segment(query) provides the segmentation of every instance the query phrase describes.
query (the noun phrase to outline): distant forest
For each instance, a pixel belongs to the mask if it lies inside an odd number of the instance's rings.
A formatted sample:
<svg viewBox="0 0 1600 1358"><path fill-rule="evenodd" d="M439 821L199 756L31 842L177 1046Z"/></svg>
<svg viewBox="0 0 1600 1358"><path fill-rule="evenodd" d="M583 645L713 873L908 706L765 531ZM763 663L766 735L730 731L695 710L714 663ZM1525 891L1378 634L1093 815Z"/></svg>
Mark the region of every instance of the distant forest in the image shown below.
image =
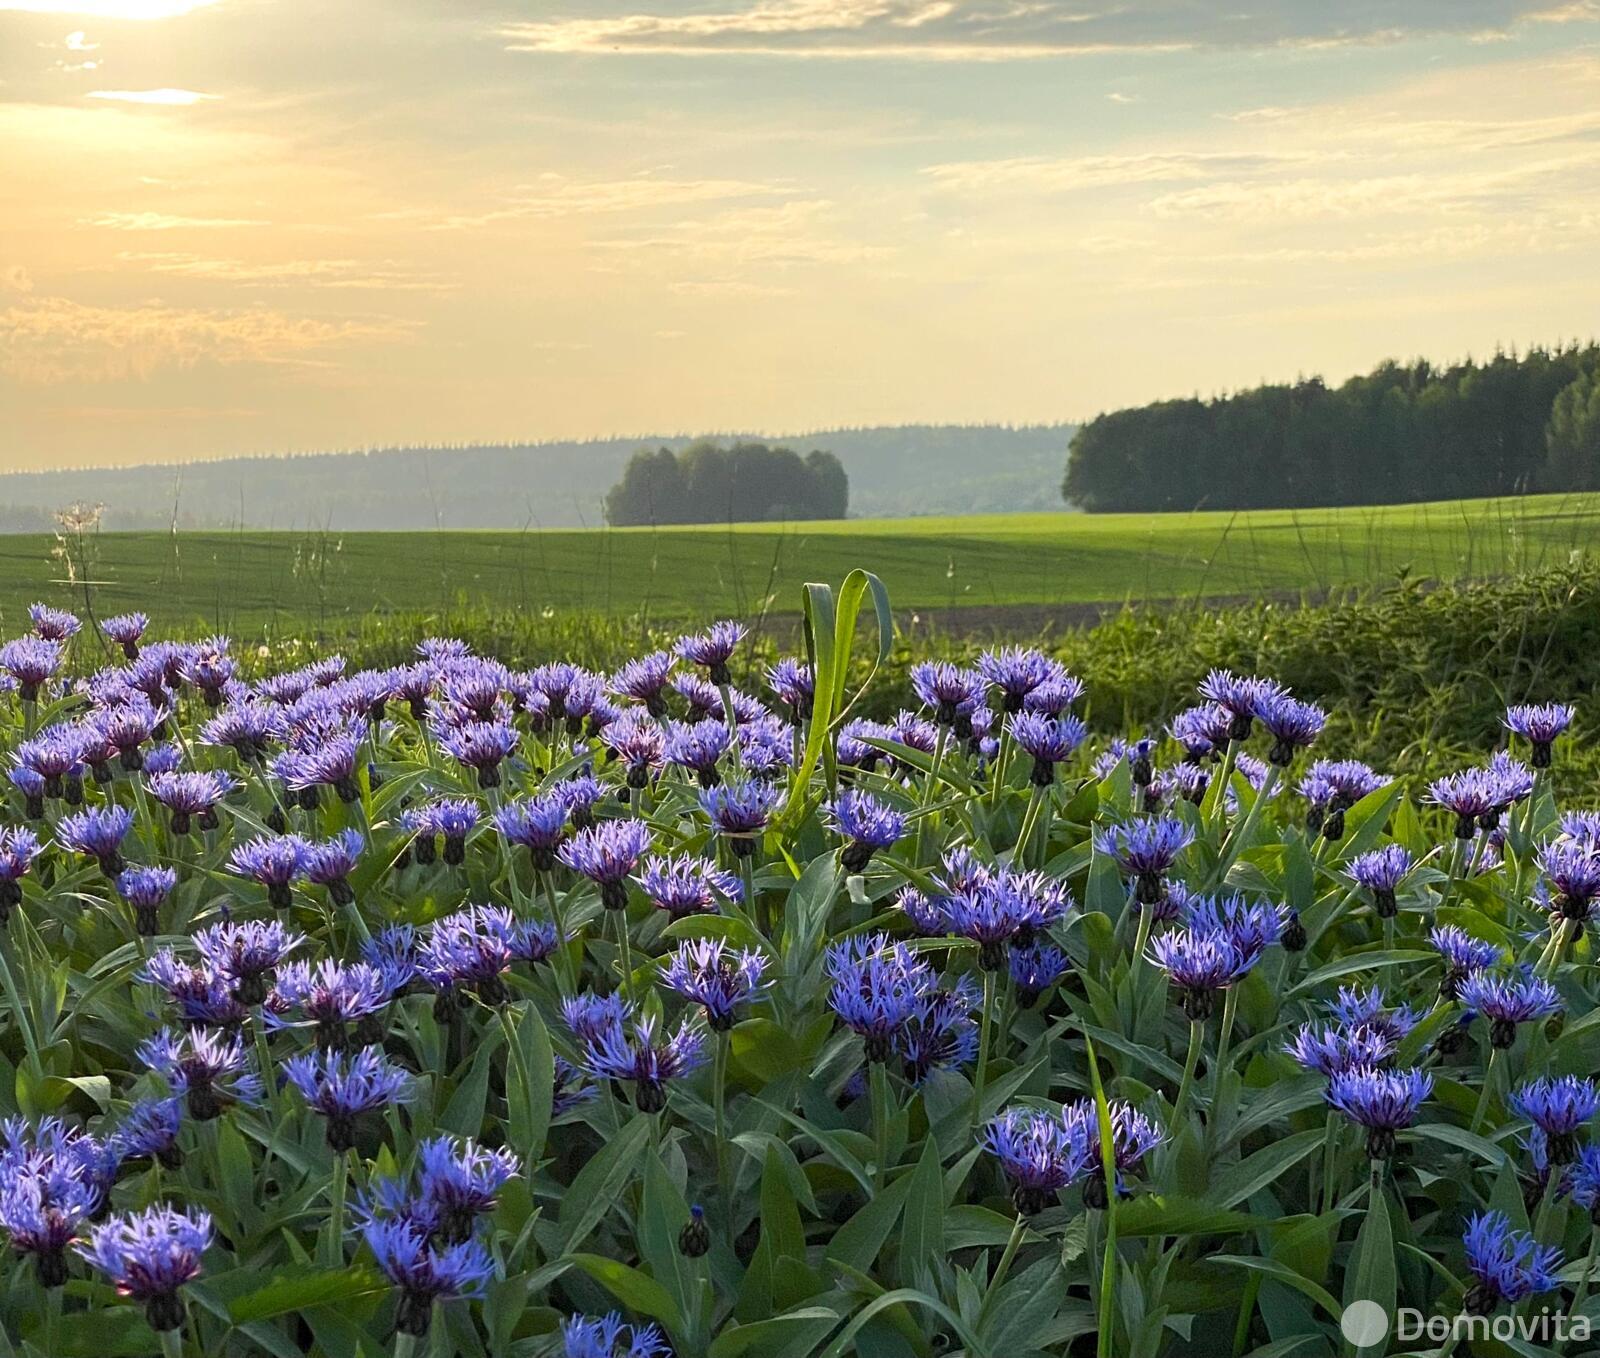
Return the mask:
<svg viewBox="0 0 1600 1358"><path fill-rule="evenodd" d="M682 451L696 441L692 436L657 435L579 441L392 448L235 458L179 464L0 474L0 532L44 532L53 528L53 511L76 501L105 505L103 525L107 530L244 527L275 529L328 528L337 531L599 526L604 520L604 499L639 449ZM848 470L849 512L856 517L888 517L1061 509L1055 486L1074 425L917 425L835 429L769 440L807 449L827 449ZM762 436L729 430L723 441Z"/></svg>
<svg viewBox="0 0 1600 1358"><path fill-rule="evenodd" d="M1600 346L1591 343L1437 367L1423 360L1385 363L1334 388L1317 377L1210 399L1171 400L1103 414L1079 429L1071 442L1062 494L1072 505L1093 512L1326 506L1506 495L1525 492L1600 489Z"/></svg>
<svg viewBox="0 0 1600 1358"><path fill-rule="evenodd" d="M605 500L605 518L612 527L845 518L848 505L848 477L838 458L831 452L814 448L802 458L794 449L755 441L737 441L727 448L713 440L698 440L678 453L667 447L636 452Z"/></svg>

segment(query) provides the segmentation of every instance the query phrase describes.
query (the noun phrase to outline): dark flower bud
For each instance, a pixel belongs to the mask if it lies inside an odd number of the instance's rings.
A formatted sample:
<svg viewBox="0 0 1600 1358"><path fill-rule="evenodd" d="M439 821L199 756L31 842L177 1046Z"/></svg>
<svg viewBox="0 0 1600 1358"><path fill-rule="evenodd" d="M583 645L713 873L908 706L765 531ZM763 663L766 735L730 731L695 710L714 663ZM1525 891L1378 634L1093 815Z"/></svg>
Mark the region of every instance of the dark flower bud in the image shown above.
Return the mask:
<svg viewBox="0 0 1600 1358"><path fill-rule="evenodd" d="M1287 952L1296 953L1303 951L1308 943L1308 933L1298 911L1291 911L1286 925L1281 935L1281 945Z"/></svg>
<svg viewBox="0 0 1600 1358"><path fill-rule="evenodd" d="M708 1252L711 1242L709 1229L705 1222L702 1208L697 1204L691 1208L691 1219L682 1230L678 1238L678 1245L681 1253L688 1258L700 1258Z"/></svg>

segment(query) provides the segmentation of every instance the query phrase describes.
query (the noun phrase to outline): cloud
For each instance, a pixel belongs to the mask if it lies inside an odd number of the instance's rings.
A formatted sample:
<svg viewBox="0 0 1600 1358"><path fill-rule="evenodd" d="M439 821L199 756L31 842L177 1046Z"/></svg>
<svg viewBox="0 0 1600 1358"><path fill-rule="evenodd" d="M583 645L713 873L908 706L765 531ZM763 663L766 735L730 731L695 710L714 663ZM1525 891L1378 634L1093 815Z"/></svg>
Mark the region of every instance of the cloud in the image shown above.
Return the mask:
<svg viewBox="0 0 1600 1358"><path fill-rule="evenodd" d="M680 220L647 235L621 236L594 242L600 248L633 255L668 254L701 264L718 275L708 283L689 279L675 280L673 291L692 291L704 294L748 292L747 281L727 276L743 268L780 269L805 265L849 266L881 260L893 252L887 247L845 237L832 226L837 215L834 204L825 200L799 200L772 207L753 207L704 218Z"/></svg>
<svg viewBox="0 0 1600 1358"><path fill-rule="evenodd" d="M44 385L68 381L102 382L145 378L164 368L188 369L205 362L226 365L292 363L317 350L359 341L393 341L411 332L410 324L387 318L318 319L292 316L270 309L226 310L181 309L158 303L129 308L87 306L56 296L17 304L0 312L0 372L24 383Z"/></svg>
<svg viewBox="0 0 1600 1358"><path fill-rule="evenodd" d="M671 180L644 176L628 179L597 181L569 180L555 174L531 185L520 186L507 195L503 205L482 213L449 215L435 223L435 229L452 230L480 227L504 220L554 218L587 214L636 212L659 208L764 196L782 192L780 184L730 179Z"/></svg>
<svg viewBox="0 0 1600 1358"><path fill-rule="evenodd" d="M86 52L98 50L100 44L88 40L86 32L81 29L68 34L64 40L64 44L68 50L78 52Z"/></svg>
<svg viewBox="0 0 1600 1358"><path fill-rule="evenodd" d="M1180 180L1200 180L1218 175L1272 171L1320 158L1308 152L1189 151L1065 157L1020 157L987 161L955 162L930 166L923 171L941 187L951 190L989 192L1002 188L1034 192L1058 192Z"/></svg>
<svg viewBox="0 0 1600 1358"><path fill-rule="evenodd" d="M418 273L402 262L388 260L368 261L349 259L299 259L280 261L252 262L228 258L210 258L190 253L125 251L118 254L118 260L161 274L208 281L258 286L279 286L303 283L333 289L440 292L453 286L440 277Z"/></svg>
<svg viewBox="0 0 1600 1358"><path fill-rule="evenodd" d="M1431 34L1503 35L1528 22L1581 22L1600 18L1595 0L1550 5L1547 0L1413 0L1401 7L1388 0L1265 0L1249 8L1195 4L1190 0L1126 0L1112 5L1099 0L750 0L741 4L725 2L720 8L642 10L603 17L566 17L514 23L499 30L509 50L540 53L717 55L721 54L998 60L1123 51L1166 51L1196 48L1260 48L1390 42Z"/></svg>
<svg viewBox="0 0 1600 1358"><path fill-rule="evenodd" d="M116 20L152 21L177 17L217 4L220 0L0 0L0 12L8 11L41 14L71 15Z"/></svg>
<svg viewBox="0 0 1600 1358"><path fill-rule="evenodd" d="M213 100L219 96L184 89L165 87L145 90L98 90L89 92L87 97L95 99L136 104L164 106L190 106L203 101Z"/></svg>
<svg viewBox="0 0 1600 1358"><path fill-rule="evenodd" d="M0 267L0 290L22 293L30 293L33 289L33 282L30 272L21 264Z"/></svg>
<svg viewBox="0 0 1600 1358"><path fill-rule="evenodd" d="M144 211L140 212L107 212L97 217L85 220L83 224L102 228L129 231L144 231L262 227L269 224L261 219L195 217Z"/></svg>

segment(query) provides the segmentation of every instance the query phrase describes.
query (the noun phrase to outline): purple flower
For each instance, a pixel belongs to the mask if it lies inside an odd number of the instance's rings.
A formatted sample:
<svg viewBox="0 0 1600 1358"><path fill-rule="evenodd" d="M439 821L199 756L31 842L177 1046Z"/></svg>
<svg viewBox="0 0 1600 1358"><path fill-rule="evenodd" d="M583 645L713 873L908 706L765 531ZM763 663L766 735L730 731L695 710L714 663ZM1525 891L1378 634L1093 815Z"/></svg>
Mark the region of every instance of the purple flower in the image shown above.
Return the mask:
<svg viewBox="0 0 1600 1358"><path fill-rule="evenodd" d="M1458 992L1461 1003L1469 1010L1482 1013L1491 1023L1491 1045L1500 1049L1510 1048L1515 1040L1517 1025L1548 1016L1558 1011L1561 1006L1560 995L1548 982L1525 971L1519 975L1497 975L1485 969L1472 974L1460 984Z"/></svg>
<svg viewBox="0 0 1600 1358"><path fill-rule="evenodd" d="M342 963L326 957L319 962L291 961L280 965L266 1003L266 1016L271 1027L284 1027L296 1021L291 1017L297 1010L301 1020L314 1025L318 1046L330 1050L343 1050L348 1042L347 1027L381 1010L392 998L381 971L365 962Z"/></svg>
<svg viewBox="0 0 1600 1358"><path fill-rule="evenodd" d="M1440 983L1440 996L1446 999L1457 999L1460 985L1471 975L1494 964L1500 956L1500 949L1496 945L1473 938L1457 926L1445 926L1432 929L1429 940L1445 962L1445 974Z"/></svg>
<svg viewBox="0 0 1600 1358"><path fill-rule="evenodd" d="M166 1028L137 1048L138 1059L164 1077L173 1093L186 1098L189 1114L199 1122L214 1119L232 1102L258 1103L264 1090L260 1079L252 1070L242 1039L192 1028L180 1035Z"/></svg>
<svg viewBox="0 0 1600 1358"><path fill-rule="evenodd" d="M159 1163L169 1169L179 1169L183 1160L182 1152L177 1143L182 1124L182 1101L175 1097L143 1100L131 1107L113 1134L112 1142L120 1158L125 1161L148 1159Z"/></svg>
<svg viewBox="0 0 1600 1358"><path fill-rule="evenodd" d="M881 749L867 742L874 739L885 740L893 738L893 731L883 723L857 718L844 723L839 729L836 741L836 757L840 765L871 772L883 755Z"/></svg>
<svg viewBox="0 0 1600 1358"><path fill-rule="evenodd" d="M185 1311L177 1290L201 1273L201 1257L212 1241L212 1224L209 1214L195 1209L183 1212L159 1203L142 1212L118 1215L93 1229L77 1250L93 1267L112 1281L120 1295L143 1304L149 1328L161 1333L180 1328Z"/></svg>
<svg viewBox="0 0 1600 1358"><path fill-rule="evenodd" d="M943 661L924 661L910 666L909 677L913 688L921 702L933 711L935 720L941 727L954 727L956 736L964 739L970 736L972 711L983 703L989 682L979 671L964 669Z"/></svg>
<svg viewBox="0 0 1600 1358"><path fill-rule="evenodd" d="M1376 1032L1396 1046L1416 1027L1421 1017L1407 1005L1390 1008L1382 991L1375 988L1362 990L1351 987L1341 987L1335 1001L1329 1005L1330 1012L1336 1020L1352 1030L1368 1030Z"/></svg>
<svg viewBox="0 0 1600 1358"><path fill-rule="evenodd" d="M1284 1051L1306 1070L1330 1077L1350 1071L1376 1068L1393 1054L1396 1044L1381 1032L1365 1027L1352 1030L1344 1027L1305 1024L1291 1041L1285 1045Z"/></svg>
<svg viewBox="0 0 1600 1358"><path fill-rule="evenodd" d="M302 806L314 810L316 790L323 786L332 786L342 802L352 804L360 799L360 789L356 776L361 740L360 735L347 731L325 733L313 743L287 751L275 761L274 770L290 789L302 794Z"/></svg>
<svg viewBox="0 0 1600 1358"><path fill-rule="evenodd" d="M232 777L225 772L208 771L204 772L172 772L148 774L146 781L152 796L168 808L171 814L171 828L175 834L189 834L192 822L197 822L200 829L209 831L219 828L215 808L237 785Z"/></svg>
<svg viewBox="0 0 1600 1358"><path fill-rule="evenodd" d="M514 728L503 722L471 722L440 732L440 741L447 752L464 765L476 770L478 786L486 789L499 786L501 781L499 766L518 746L518 737Z"/></svg>
<svg viewBox="0 0 1600 1358"><path fill-rule="evenodd" d="M1361 854L1350 861L1348 871L1353 880L1372 895L1375 911L1379 918L1393 918L1397 913L1396 890L1413 866L1413 859L1408 850L1397 844L1390 844L1380 849Z"/></svg>
<svg viewBox="0 0 1600 1358"><path fill-rule="evenodd" d="M828 947L824 964L831 983L829 1003L842 1023L863 1037L869 1061L886 1061L902 1028L913 1017L923 996L936 986L932 969L903 944L891 942L884 933L851 936Z"/></svg>
<svg viewBox="0 0 1600 1358"><path fill-rule="evenodd" d="M633 1083L635 1103L640 1112L655 1113L665 1107L669 1082L695 1071L705 1060L703 1032L686 1019L670 1037L657 1035L659 1021L655 1015L636 1017L629 1006L624 1006L624 1018L601 1026L584 1040L581 1065L596 1080L615 1080Z"/></svg>
<svg viewBox="0 0 1600 1358"><path fill-rule="evenodd" d="M514 963L541 961L553 954L561 941L555 925L535 920L518 920L504 907L473 905L435 921L418 949L418 970L445 1000L446 1009L456 988L471 988L485 1004L501 1004L511 997L502 978Z"/></svg>
<svg viewBox="0 0 1600 1358"><path fill-rule="evenodd" d="M327 887L332 903L337 906L347 905L355 901L355 892L348 879L356 867L365 846L364 837L356 829L345 829L328 840L307 843L304 857L304 875L310 882Z"/></svg>
<svg viewBox="0 0 1600 1358"><path fill-rule="evenodd" d="M1568 840L1558 840L1540 847L1536 855L1537 865L1555 890L1554 911L1562 920L1584 922L1590 918L1595 898L1600 895L1600 853L1587 845Z"/></svg>
<svg viewBox="0 0 1600 1358"><path fill-rule="evenodd" d="M715 623L704 633L687 635L678 639L674 648L678 655L706 669L711 683L721 686L732 684L732 678L728 663L737 647L747 634L747 630L742 624L726 620Z"/></svg>
<svg viewBox="0 0 1600 1358"><path fill-rule="evenodd" d="M1048 787L1054 782L1054 765L1068 759L1087 737L1087 727L1075 715L1055 718L1022 710L1010 719L1009 729L1016 744L1035 761L1029 778L1034 787Z"/></svg>
<svg viewBox="0 0 1600 1358"><path fill-rule="evenodd" d="M363 1113L406 1098L410 1079L405 1071L390 1063L380 1047L370 1046L349 1057L339 1052L307 1052L292 1057L282 1066L286 1081L298 1090L310 1108L326 1117L326 1138L331 1149L340 1154L355 1145L355 1120Z"/></svg>
<svg viewBox="0 0 1600 1358"><path fill-rule="evenodd" d="M1136 899L1143 905L1158 905L1166 894L1164 876L1180 855L1193 841L1194 833L1186 823L1173 817L1140 819L1103 827L1094 831L1093 844L1096 851L1114 861L1123 875L1134 879Z"/></svg>
<svg viewBox="0 0 1600 1358"><path fill-rule="evenodd" d="M953 1070L972 1062L977 1054L979 1032L972 1013L979 1007L980 997L971 978L963 976L954 987L926 990L919 998L911 1013L894 1035L893 1051L901 1060L904 1077L913 1086L921 1086L935 1070Z"/></svg>
<svg viewBox="0 0 1600 1358"><path fill-rule="evenodd" d="M1257 701L1252 715L1263 724L1275 741L1268 754L1268 762L1283 768L1293 761L1295 750L1311 746L1326 722L1325 712L1314 705L1295 699L1286 692L1274 691L1262 695Z"/></svg>
<svg viewBox="0 0 1600 1358"><path fill-rule="evenodd" d="M1013 715L1022 711L1027 697L1044 685L1069 678L1059 664L1035 649L1011 647L983 652L978 661L978 672L1000 693L1002 711Z"/></svg>
<svg viewBox="0 0 1600 1358"><path fill-rule="evenodd" d="M668 741L658 721L634 707L604 730L600 739L627 768L627 787L637 790L648 787L653 769L661 765Z"/></svg>
<svg viewBox="0 0 1600 1358"><path fill-rule="evenodd" d="M558 791L548 791L530 799L509 802L495 813L493 820L495 827L508 844L524 846L529 850L535 869L542 872L553 871L557 863L556 851L562 844L569 817L569 804Z"/></svg>
<svg viewBox="0 0 1600 1358"><path fill-rule="evenodd" d="M143 612L132 612L107 618L101 624L101 630L109 639L119 644L126 659L131 661L139 658L139 643L148 625L148 618Z"/></svg>
<svg viewBox="0 0 1600 1358"><path fill-rule="evenodd" d="M875 852L892 846L905 832L906 820L902 813L859 788L842 791L825 809L829 825L848 841L841 853L841 864L847 872L858 873L864 870Z"/></svg>
<svg viewBox="0 0 1600 1358"><path fill-rule="evenodd" d="M674 723L669 727L665 743L664 758L667 763L695 771L702 788L715 788L721 781L717 766L719 760L728 750L732 739L727 726L707 721L692 724Z"/></svg>
<svg viewBox="0 0 1600 1358"><path fill-rule="evenodd" d="M766 673L766 682L783 703L789 707L791 719L797 724L810 719L813 709L815 684L813 670L808 662L792 657L782 657Z"/></svg>
<svg viewBox="0 0 1600 1358"><path fill-rule="evenodd" d="M644 704L649 715L658 719L665 716L668 710L665 694L676 658L667 651L658 651L625 663L612 677L610 683L611 690L620 696L631 698Z"/></svg>
<svg viewBox="0 0 1600 1358"><path fill-rule="evenodd" d="M38 700L41 688L60 668L62 657L61 645L54 641L29 636L18 638L0 646L0 667L16 681L19 695L25 703Z"/></svg>
<svg viewBox="0 0 1600 1358"><path fill-rule="evenodd" d="M940 936L950 932L943 899L930 898L913 887L908 886L901 889L895 900L896 907L903 912L918 934L927 937Z"/></svg>
<svg viewBox="0 0 1600 1358"><path fill-rule="evenodd" d="M103 1198L97 1187L85 1181L72 1158L33 1153L17 1147L0 1157L0 1224L17 1254L33 1257L38 1281L45 1288L61 1287L68 1279L67 1248L100 1206Z"/></svg>
<svg viewBox="0 0 1600 1358"><path fill-rule="evenodd" d="M558 861L601 886L602 904L608 909L623 909L627 902L626 881L651 845L652 834L649 826L641 820L625 819L598 823L579 832L560 847Z"/></svg>
<svg viewBox="0 0 1600 1358"><path fill-rule="evenodd" d="M1069 1121L1035 1108L1008 1109L986 1126L980 1136L979 1144L998 1159L1013 1189L1013 1202L1020 1215L1032 1216L1046 1209L1061 1190L1086 1176L1094 1167L1086 1129L1081 1121Z"/></svg>
<svg viewBox="0 0 1600 1358"><path fill-rule="evenodd" d="M443 1135L423 1140L418 1151L419 1170L415 1187L409 1179L386 1178L375 1181L370 1202L364 1209L369 1220L384 1213L401 1218L452 1244L471 1239L478 1218L496 1211L499 1191L522 1171L517 1156L508 1149L487 1149L471 1139Z"/></svg>
<svg viewBox="0 0 1600 1358"><path fill-rule="evenodd" d="M1220 755L1229 741L1232 718L1229 710L1216 703L1204 703L1184 710L1177 715L1169 725L1170 734L1184 748L1186 760L1195 764L1209 757Z"/></svg>
<svg viewBox="0 0 1600 1358"><path fill-rule="evenodd" d="M1464 1306L1469 1315L1488 1315L1501 1301L1514 1304L1529 1296L1556 1289L1562 1258L1560 1248L1542 1246L1527 1232L1513 1231L1506 1215L1496 1210L1473 1214L1463 1236L1467 1270L1476 1281L1465 1295Z"/></svg>
<svg viewBox="0 0 1600 1358"><path fill-rule="evenodd" d="M1444 807L1456 816L1455 836L1463 841L1475 838L1481 819L1497 811L1500 793L1495 781L1487 771L1480 769L1469 769L1435 780L1429 787L1429 800Z"/></svg>
<svg viewBox="0 0 1600 1358"><path fill-rule="evenodd" d="M751 857L757 852L759 836L766 829L772 813L783 800L780 790L766 783L748 781L702 790L699 800L701 808L710 817L717 835L724 837L736 857Z"/></svg>
<svg viewBox="0 0 1600 1358"><path fill-rule="evenodd" d="M1264 704L1279 696L1287 696L1282 687L1273 681L1260 678L1239 676L1222 669L1213 669L1199 687L1200 696L1223 708L1229 714L1230 726L1228 735L1229 741L1242 741L1250 737L1253 721Z"/></svg>
<svg viewBox="0 0 1600 1358"><path fill-rule="evenodd" d="M1051 943L1035 942L1030 945L1012 948L1009 958L1009 970L1019 1005L1024 1008L1032 1007L1046 990L1070 970L1070 962L1065 952Z"/></svg>
<svg viewBox="0 0 1600 1358"><path fill-rule="evenodd" d="M722 900L739 903L743 898L742 884L737 876L718 868L708 861L689 855L676 856L653 856L646 861L642 871L633 879L654 905L675 920L697 914L716 914Z"/></svg>
<svg viewBox="0 0 1600 1358"><path fill-rule="evenodd" d="M183 961L169 948L154 953L137 975L137 979L158 986L177 1008L183 1021L190 1026L210 1026L225 1029L236 1029L248 1015L248 1009L235 995L229 982L206 961L197 966Z"/></svg>
<svg viewBox="0 0 1600 1358"><path fill-rule="evenodd" d="M1575 708L1569 704L1509 705L1503 723L1511 731L1529 741L1532 746L1532 764L1535 769L1549 768L1552 763L1552 744L1570 725L1575 715Z"/></svg>
<svg viewBox="0 0 1600 1358"><path fill-rule="evenodd" d="M1259 957L1243 954L1226 931L1207 931L1182 928L1156 937L1149 945L1149 960L1167 972L1171 983L1181 990L1184 1010L1192 1022L1204 1021L1213 1011L1216 992L1227 988L1249 971Z"/></svg>
<svg viewBox="0 0 1600 1358"><path fill-rule="evenodd" d="M732 1027L739 1008L760 997L767 959L755 950L737 951L719 937L685 941L670 956L660 978L663 986L702 1006L709 1026L714 1032L724 1032Z"/></svg>
<svg viewBox="0 0 1600 1358"><path fill-rule="evenodd" d="M193 940L198 953L216 973L230 984L241 1003L252 1006L262 1003L268 995L267 975L283 964L292 951L305 942L304 936L289 929L276 920L264 921L225 921L196 932Z"/></svg>
<svg viewBox="0 0 1600 1358"><path fill-rule="evenodd" d="M1394 1153L1396 1131L1411 1125L1421 1104L1432 1092L1433 1077L1420 1069L1393 1071L1356 1068L1337 1073L1331 1077L1327 1097L1329 1104L1353 1122L1367 1129L1367 1154L1370 1159L1387 1159Z"/></svg>
<svg viewBox="0 0 1600 1358"><path fill-rule="evenodd" d="M660 1358L672 1352L658 1327L650 1324L630 1326L624 1323L620 1313L614 1312L595 1318L582 1315L570 1316L562 1325L562 1358Z"/></svg>
<svg viewBox="0 0 1600 1358"><path fill-rule="evenodd" d="M122 872L125 864L121 851L122 843L132 825L133 813L129 809L115 805L88 809L63 818L57 826L57 839L62 846L79 854L96 859L104 876L114 879Z"/></svg>
<svg viewBox="0 0 1600 1358"><path fill-rule="evenodd" d="M176 886L178 873L171 868L156 866L135 866L124 869L117 878L117 891L135 912L136 930L142 936L153 936L159 932L158 910Z"/></svg>
<svg viewBox="0 0 1600 1358"><path fill-rule="evenodd" d="M1536 1126L1547 1138L1549 1160L1556 1165L1565 1165L1575 1160L1578 1149L1578 1134L1600 1109L1600 1094L1593 1080L1568 1075L1559 1077L1542 1077L1526 1082L1512 1094L1511 1103L1518 1113Z"/></svg>
<svg viewBox="0 0 1600 1358"><path fill-rule="evenodd" d="M214 636L193 646L183 660L180 671L182 678L201 690L204 699L210 707L219 707L223 700L223 691L235 674L235 663L227 653L231 643L227 637Z"/></svg>
<svg viewBox="0 0 1600 1358"><path fill-rule="evenodd" d="M34 603L28 609L35 635L45 640L55 642L65 642L81 631L81 620L68 611L53 608L43 603Z"/></svg>
<svg viewBox="0 0 1600 1358"><path fill-rule="evenodd" d="M1124 1101L1110 1100L1107 1107L1112 1129L1112 1149L1118 1197L1129 1196L1123 1178L1136 1172L1147 1155L1165 1139L1158 1125ZM1108 1206L1097 1105L1093 1099L1087 1098L1063 1106L1062 1121L1068 1128L1081 1127L1081 1135L1088 1149L1090 1165L1083 1192L1086 1206L1100 1211Z"/></svg>
<svg viewBox="0 0 1600 1358"><path fill-rule="evenodd" d="M21 903L23 897L21 880L29 871L32 863L41 850L40 842L32 831L24 827L0 828L0 927L8 921L11 910Z"/></svg>
<svg viewBox="0 0 1600 1358"><path fill-rule="evenodd" d="M309 846L301 837L294 835L281 835L274 837L257 837L234 848L229 859L229 870L239 877L255 881L266 887L269 904L277 908L287 908L291 903L290 885L303 874Z"/></svg>
<svg viewBox="0 0 1600 1358"><path fill-rule="evenodd" d="M485 1244L473 1237L450 1245L435 1241L425 1229L403 1217L370 1219L363 1228L363 1236L380 1269L401 1292L395 1323L397 1333L418 1337L428 1333L434 1301L481 1295L494 1272L494 1263Z"/></svg>

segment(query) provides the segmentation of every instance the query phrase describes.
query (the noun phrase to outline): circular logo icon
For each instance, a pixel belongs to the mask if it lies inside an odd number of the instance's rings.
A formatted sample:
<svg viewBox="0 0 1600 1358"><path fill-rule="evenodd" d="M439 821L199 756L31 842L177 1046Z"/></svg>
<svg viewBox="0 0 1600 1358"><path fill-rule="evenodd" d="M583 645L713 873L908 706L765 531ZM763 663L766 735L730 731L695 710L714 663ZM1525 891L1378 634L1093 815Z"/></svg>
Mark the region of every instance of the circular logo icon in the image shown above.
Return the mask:
<svg viewBox="0 0 1600 1358"><path fill-rule="evenodd" d="M1387 1335L1390 1325L1389 1317L1383 1307L1376 1302L1362 1299L1354 1301L1344 1309L1340 1321L1340 1328L1346 1340L1358 1349L1370 1347L1380 1342Z"/></svg>

